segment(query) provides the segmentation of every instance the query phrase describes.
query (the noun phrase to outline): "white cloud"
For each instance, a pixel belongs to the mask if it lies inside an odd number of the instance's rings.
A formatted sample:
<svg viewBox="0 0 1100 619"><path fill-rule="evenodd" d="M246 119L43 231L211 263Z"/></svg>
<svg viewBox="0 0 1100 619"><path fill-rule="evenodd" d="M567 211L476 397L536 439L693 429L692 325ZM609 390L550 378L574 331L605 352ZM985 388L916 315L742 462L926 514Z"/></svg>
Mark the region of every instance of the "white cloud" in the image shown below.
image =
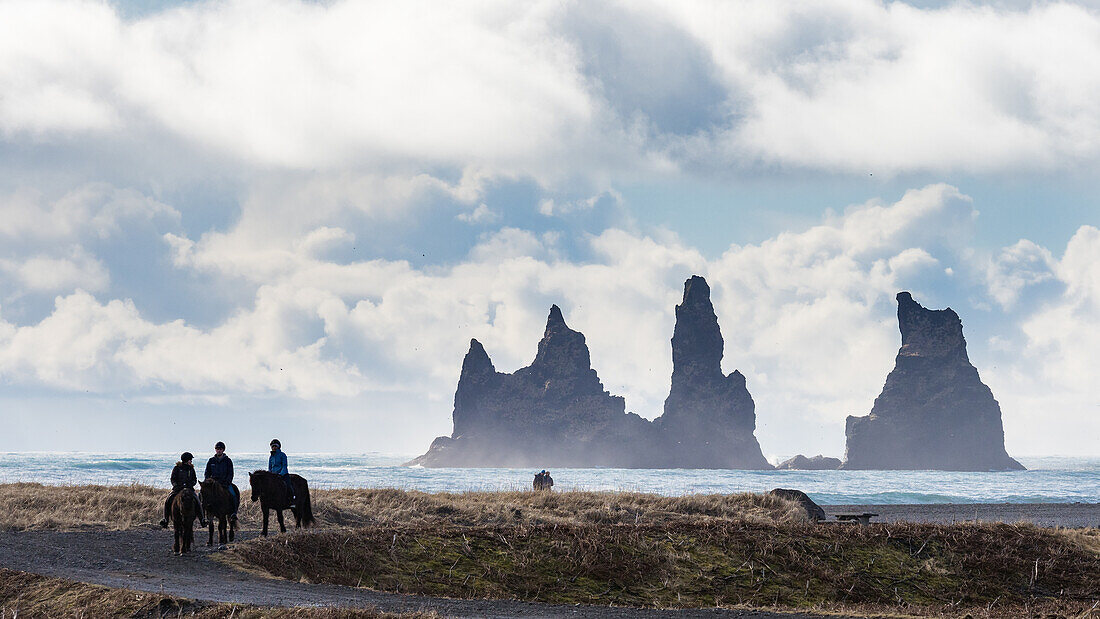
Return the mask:
<svg viewBox="0 0 1100 619"><path fill-rule="evenodd" d="M1071 239L1061 260L1057 262L1055 273L1066 288L1062 297L1039 311L1023 323L1023 331L1027 335L1029 352L1042 360L1035 366L1039 373L1050 385L1100 398L1096 385L1096 351L1100 349L1100 230L1091 226L1082 226Z"/></svg>
<svg viewBox="0 0 1100 619"><path fill-rule="evenodd" d="M139 221L149 221L159 218L177 222L181 216L177 210L131 189L120 189L105 183L88 183L70 191L52 201L36 190L22 189L0 198L0 237L7 237L8 243L19 242L78 240L85 238L105 239L120 232L123 226Z"/></svg>
<svg viewBox="0 0 1100 619"><path fill-rule="evenodd" d="M989 293L1002 307L1011 308L1015 303L1025 287L1053 279L1056 263L1050 251L1026 239L1022 239L1015 244L1005 248L995 257L990 260L987 269L987 276Z"/></svg>
<svg viewBox="0 0 1100 619"><path fill-rule="evenodd" d="M6 93L0 112L0 126L10 137L106 132L151 123L182 138L244 162L301 169L346 168L350 165L484 165L542 175L549 156L586 142L598 151L599 109L577 71L572 51L550 27L556 4L486 2L449 7L420 2L387 5L240 0L218 4L200 3L125 22L105 3L76 0L6 2L0 14L0 89Z"/></svg>
<svg viewBox="0 0 1100 619"><path fill-rule="evenodd" d="M0 259L0 272L6 272L17 281L24 290L36 292L55 292L70 291L81 288L93 291L100 291L106 289L110 280L108 271L101 262L77 246L71 248L66 256L58 257L39 255L21 261Z"/></svg>
<svg viewBox="0 0 1100 619"><path fill-rule="evenodd" d="M1100 345L1100 254L1100 229L1083 225L1070 240L1060 260L1052 258L1050 252L1024 241L1004 250L1011 256L1025 256L1025 260L1007 260L1002 266L1015 264L1021 272L1014 277L1009 271L998 271L992 281L1023 282L1020 288L1010 288L1013 300L1033 294L1027 284L1036 280L1036 272L1060 285L1057 293L1028 300L1036 302L1039 308L1017 318L1017 328L1008 332L1008 337L996 337L990 346L1003 356L1000 364L983 370L983 375L1012 419L1005 424L1006 442L1019 445L1031 453L1077 453L1094 455L1100 431L1100 418L1096 413L1100 395L1095 378L1098 372L1096 351Z"/></svg>
<svg viewBox="0 0 1100 619"><path fill-rule="evenodd" d="M499 214L493 211L484 203L480 203L473 211L456 214L456 219L467 223L476 224L492 223L500 219Z"/></svg>
<svg viewBox="0 0 1100 619"><path fill-rule="evenodd" d="M91 0L15 0L0 6L0 132L9 141L41 145L125 138L121 147L175 164L166 136L242 166L300 170L379 170L412 174L443 167L470 171L470 182L525 176L549 185L585 179L601 190L620 180L699 166L707 170L772 166L883 173L928 170L992 171L1090 166L1100 157L1100 73L1100 14L1077 5L1055 1L1021 9L963 4L933 10L871 0L708 2L657 2L601 8L549 2L519 4L491 1L449 7L425 2L390 4L256 0L188 4L135 20L122 20L108 4ZM677 69L635 59L652 48L654 35L676 41ZM632 25L609 32L607 21ZM679 128L675 118L694 119Z"/></svg>
<svg viewBox="0 0 1100 619"><path fill-rule="evenodd" d="M187 392L282 393L307 398L330 394L351 396L364 387L356 371L335 360L321 359L324 338L298 345L290 341L295 315L292 301L275 308L266 294L259 295L255 309L237 316L206 333L178 321L158 325L144 319L132 302L115 300L102 305L87 292L79 291L58 299L53 313L36 325L18 326L0 321L0 374L12 382L29 381L60 389L100 392L119 389L168 388Z"/></svg>
<svg viewBox="0 0 1100 619"><path fill-rule="evenodd" d="M1100 61L1100 14L1069 3L1042 3L1020 10L962 3L935 10L915 8L903 3L839 0L809 5L795 1L760 0L753 2L679 2L666 5L669 13L709 49L730 95L731 113L743 118L715 136L713 148L729 157L742 156L779 164L861 172L957 169L979 171L1059 166L1095 160L1100 151L1095 138L1100 134L1100 112L1092 102L1100 92L1100 75L1093 69Z"/></svg>
<svg viewBox="0 0 1100 619"><path fill-rule="evenodd" d="M347 402L389 391L416 394L417 408L391 413L444 428L461 360L470 337L481 339L501 371L512 371L532 359L550 303L561 305L571 326L586 333L595 366L609 391L626 396L628 409L652 418L661 412L671 370L670 336L685 277L696 272L709 278L726 345L725 371L742 370L758 405L759 436L769 451L841 452L844 416L868 412L899 347L893 295L908 288L927 306L946 306L937 291L974 276L973 289L994 294L1004 282L1028 281L1043 250L1024 241L1004 250L992 272L987 260L966 249L976 211L968 198L949 185L934 185L908 192L894 204L871 202L825 217L820 225L729 250L712 261L671 237L657 239L615 229L579 239L587 244L589 259L571 260L560 251L561 236L508 227L485 235L465 259L451 265L415 267L405 262L379 259L336 264L325 257L330 249L356 242L344 228L315 227L278 248L236 243L233 236L206 234L200 241L170 235L177 267L215 278L242 278L257 290L253 302L217 324L203 329L181 320L154 323L130 301L100 302L84 291L59 297L53 313L36 324L20 325L0 320L0 377L10 384L39 384L60 390L128 390L153 401L194 398L219 401L236 396L276 396L293 399L332 398ZM1028 409L1053 383L1060 388L1063 427L1090 413L1100 284L1096 271L1100 232L1085 226L1051 268L1066 288L1065 298L1022 320L1026 349L1010 329L996 337L990 353L1018 359L1016 364L979 368L1003 404L1009 447L1038 444L1042 422ZM963 265L961 275L946 275L943 264Z"/></svg>
<svg viewBox="0 0 1100 619"><path fill-rule="evenodd" d="M430 391L443 416L468 338L482 339L501 370L509 371L530 361L550 303L561 304L571 325L588 335L595 365L610 390L626 395L629 408L650 417L660 414L671 371L670 337L683 280L694 272L710 277L727 343L727 370L742 368L760 405L763 438L772 440L800 420L837 424L847 413L862 412L878 390L897 345L892 322L892 295L910 279L942 271L936 258L916 244L953 235L974 213L969 200L952 187L937 185L909 192L894 205L866 204L800 233L786 233L759 245L735 246L713 263L671 238L660 241L613 229L588 239L593 258L584 262L567 261L557 252L557 236L509 228L485 236L464 261L447 268L414 268L403 262L380 260L339 264L324 261L317 250L351 239L341 228L319 227L282 249L232 245L234 259L225 260L224 247L209 235L199 242L171 235L177 266L224 276L245 277L259 287L254 307L205 332L181 323L149 324L130 303L113 302L101 307L87 294L61 299L55 314L38 325L15 328L12 351L6 373L34 377L54 385L90 385L89 371L111 367L115 382L187 391L276 392L299 396L354 393L383 383L397 389ZM68 332L79 322L101 325L85 353L59 363L41 339Z"/></svg>

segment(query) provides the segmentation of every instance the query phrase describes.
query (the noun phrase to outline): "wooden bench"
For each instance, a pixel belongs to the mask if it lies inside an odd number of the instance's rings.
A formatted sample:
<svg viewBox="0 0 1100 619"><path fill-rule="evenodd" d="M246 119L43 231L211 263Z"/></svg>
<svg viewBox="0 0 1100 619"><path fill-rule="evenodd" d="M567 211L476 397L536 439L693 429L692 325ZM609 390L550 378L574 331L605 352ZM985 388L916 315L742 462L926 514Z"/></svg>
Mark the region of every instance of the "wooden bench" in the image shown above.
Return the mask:
<svg viewBox="0 0 1100 619"><path fill-rule="evenodd" d="M849 514L836 514L835 516L838 521L852 521L856 522L861 526L870 524L870 518L879 516L878 514L872 513L864 513L856 514L853 513Z"/></svg>

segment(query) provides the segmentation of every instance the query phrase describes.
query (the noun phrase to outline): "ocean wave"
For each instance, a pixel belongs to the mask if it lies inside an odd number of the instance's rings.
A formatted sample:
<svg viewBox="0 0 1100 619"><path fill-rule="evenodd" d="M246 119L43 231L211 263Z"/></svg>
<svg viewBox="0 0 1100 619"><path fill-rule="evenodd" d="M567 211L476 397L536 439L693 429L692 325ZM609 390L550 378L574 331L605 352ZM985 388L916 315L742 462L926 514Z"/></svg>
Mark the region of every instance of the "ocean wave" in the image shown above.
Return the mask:
<svg viewBox="0 0 1100 619"><path fill-rule="evenodd" d="M164 462L156 462L125 460L102 460L100 461L76 462L68 464L73 468L80 470L126 471L138 471L165 468Z"/></svg>

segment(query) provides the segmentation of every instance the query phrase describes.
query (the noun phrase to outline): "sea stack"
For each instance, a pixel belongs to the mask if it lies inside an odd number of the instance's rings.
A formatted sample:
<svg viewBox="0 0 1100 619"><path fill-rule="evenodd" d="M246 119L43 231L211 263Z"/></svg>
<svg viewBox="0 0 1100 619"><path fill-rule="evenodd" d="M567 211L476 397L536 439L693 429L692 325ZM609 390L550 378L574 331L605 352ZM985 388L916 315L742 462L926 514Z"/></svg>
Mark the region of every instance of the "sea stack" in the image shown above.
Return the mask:
<svg viewBox="0 0 1100 619"><path fill-rule="evenodd" d="M664 452L669 458L669 465L681 468L705 468L768 469L772 468L763 455L755 435L755 404L747 389L745 378L738 370L724 376L721 366L724 343L710 297L710 288L703 277L693 276L685 282L683 302L675 308L676 322L672 341L673 370L670 394L664 404L664 414L655 421L667 446Z"/></svg>
<svg viewBox="0 0 1100 619"><path fill-rule="evenodd" d="M951 309L929 310L917 303L908 291L897 294L899 327L903 341L894 366L869 415L861 417L849 416L846 423L847 450L844 469L887 469L977 471L1021 470L1025 468L1006 454L1000 408L990 389L981 381L977 369L969 362L960 317Z"/></svg>
<svg viewBox="0 0 1100 619"><path fill-rule="evenodd" d="M550 309L543 337L532 365L510 374L497 372L481 343L473 339L464 360L454 402L452 436L437 438L426 453L408 464L441 467L489 467L640 466L645 456L634 446L646 438L648 422L636 415L625 413L624 399L607 393L590 363L590 356L584 335L568 327L559 308L555 305Z"/></svg>
<svg viewBox="0 0 1100 619"><path fill-rule="evenodd" d="M568 327L558 306L551 307L535 359L530 365L511 374L497 372L483 346L473 339L464 360L454 402L452 436L436 438L426 453L407 464L434 467L523 467L540 468L606 466L630 468L732 468L770 469L754 436L755 420L754 404L741 373L721 374L723 342L710 299L709 285L699 276L687 280L683 303L676 308L677 321L672 341L674 366L671 392L665 404L665 414L653 423L625 410L624 398L607 393L592 366L584 335Z"/></svg>

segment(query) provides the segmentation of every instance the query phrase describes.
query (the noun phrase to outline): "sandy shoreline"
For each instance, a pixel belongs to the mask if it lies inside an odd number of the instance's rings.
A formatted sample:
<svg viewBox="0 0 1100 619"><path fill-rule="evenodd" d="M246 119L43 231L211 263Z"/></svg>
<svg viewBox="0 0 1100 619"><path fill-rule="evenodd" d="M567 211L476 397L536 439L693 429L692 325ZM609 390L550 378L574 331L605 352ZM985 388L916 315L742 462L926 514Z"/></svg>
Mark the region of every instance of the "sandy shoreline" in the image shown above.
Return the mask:
<svg viewBox="0 0 1100 619"><path fill-rule="evenodd" d="M947 524L957 522L999 522L1014 523L1024 521L1048 527L1058 526L1076 528L1089 527L1100 527L1100 503L1022 503L968 504L947 504L845 505L821 505L830 518L840 514L871 512L879 515L871 522L886 522L905 521Z"/></svg>

